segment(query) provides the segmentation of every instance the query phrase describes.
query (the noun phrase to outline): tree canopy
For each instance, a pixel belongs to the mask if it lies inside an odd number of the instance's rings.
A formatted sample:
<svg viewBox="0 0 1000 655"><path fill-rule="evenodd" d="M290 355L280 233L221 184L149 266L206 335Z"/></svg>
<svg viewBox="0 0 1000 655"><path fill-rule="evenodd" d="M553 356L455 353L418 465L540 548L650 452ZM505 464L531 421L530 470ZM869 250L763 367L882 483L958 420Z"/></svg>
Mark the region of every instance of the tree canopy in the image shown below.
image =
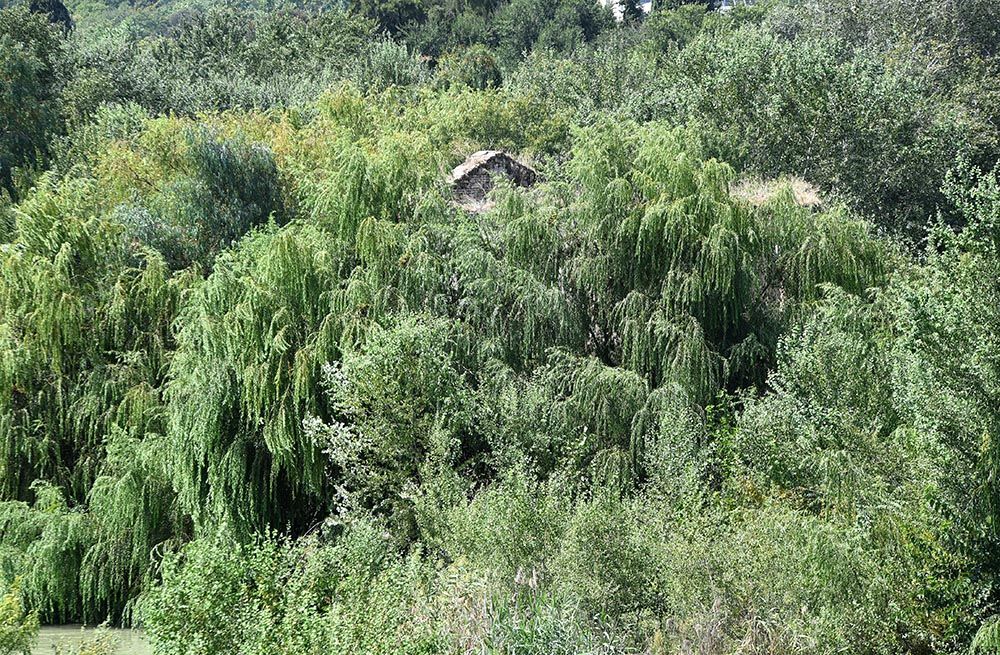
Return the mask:
<svg viewBox="0 0 1000 655"><path fill-rule="evenodd" d="M11 3L0 14L0 654L24 652L41 623L142 624L160 654L298 653L974 653L1000 648L999 450L1000 125L996 3L767 2L718 11L705 3L669 3L618 20L592 0L357 3L88 2L70 2L71 30L55 3ZM481 212L457 203L446 172L482 149L503 150L538 173L530 187L497 176Z"/></svg>

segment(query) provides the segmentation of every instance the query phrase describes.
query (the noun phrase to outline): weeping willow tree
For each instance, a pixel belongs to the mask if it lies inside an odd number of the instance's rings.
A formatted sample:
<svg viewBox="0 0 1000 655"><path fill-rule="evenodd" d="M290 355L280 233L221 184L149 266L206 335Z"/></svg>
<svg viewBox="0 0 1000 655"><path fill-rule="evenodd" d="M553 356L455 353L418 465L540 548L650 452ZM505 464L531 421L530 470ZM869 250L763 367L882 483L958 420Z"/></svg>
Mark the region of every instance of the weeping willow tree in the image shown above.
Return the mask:
<svg viewBox="0 0 1000 655"><path fill-rule="evenodd" d="M763 207L753 207L730 194L735 173L724 163L700 160L698 139L690 132L653 125L629 135L612 126L596 128L594 135L578 144L571 167L581 187L580 198L571 211L581 227L583 245L567 264L577 295L587 304L591 351L609 363L619 363L647 376L655 387L666 381L679 381L697 397L705 401L721 386L739 386L760 381L774 347L776 335L801 305L819 297L819 285L830 281L856 293L880 281L885 253L864 227L837 211L817 213L795 206L790 192L780 195Z"/></svg>
<svg viewBox="0 0 1000 655"><path fill-rule="evenodd" d="M149 549L174 531L174 525L162 515L173 497L169 487L148 485L155 478L144 473L133 480L131 489L111 498L110 481L116 478L113 434L138 443L148 434L163 431L160 393L172 344L171 326L182 290L190 284L188 277L172 278L158 252L132 247L114 222L103 219L94 203L96 188L86 179L60 183L48 178L15 210L15 239L2 251L0 317L2 338L0 389L0 496L8 528L1 539L27 573L23 590L48 620L90 620L119 615L149 568ZM137 458L129 466L142 466Z"/></svg>
<svg viewBox="0 0 1000 655"><path fill-rule="evenodd" d="M623 366L644 376L652 388L677 381L701 402L709 401L720 388L759 384L772 361L777 336L805 305L820 298L822 284L831 283L855 293L882 282L886 249L870 236L866 226L837 209L817 211L796 205L790 189L757 208L730 193L736 175L723 162L702 161L696 133L657 125L641 127L606 124L578 132L571 161L538 191L500 190L496 208L487 214L439 217L409 227L410 236L396 238L407 263L439 264L434 271L441 296L455 299L439 309L472 325L481 338L481 351L523 371L545 363L548 349L557 347L595 357L608 366ZM419 279L420 270L410 264L401 280Z"/></svg>
<svg viewBox="0 0 1000 655"><path fill-rule="evenodd" d="M83 501L100 469L104 440L116 425L134 437L157 431L159 393L173 339L171 324L176 315L181 292L192 284L192 274L172 276L154 238L139 239L119 221L122 205L107 211L108 180L74 176L61 183L54 175L44 178L30 196L12 210L14 237L0 255L0 450L4 475L0 476L0 499L28 498L28 486L36 479L46 479L65 488L73 499ZM210 223L198 235L207 254L269 216L276 197L273 163L264 152L240 145L188 138L181 158L173 161L174 176L151 185L159 190L148 196L152 204L173 203L175 185L194 186L193 196L212 209L206 216L195 201L186 218ZM123 153L112 146L106 158L115 159ZM223 199L227 189L238 189L240 194ZM121 170L122 177L132 178L135 171ZM248 163L238 163L243 154L252 155Z"/></svg>
<svg viewBox="0 0 1000 655"><path fill-rule="evenodd" d="M484 439L510 442L502 433L518 426L527 433L518 445L544 471L554 458L587 472L589 478L629 485L644 477L644 459L658 437L661 417L711 402L720 391L762 385L774 359L778 336L822 297L825 284L856 294L883 283L887 249L840 208L819 211L797 205L789 187L758 207L733 195L734 174L724 163L702 160L696 133L655 125L637 129L607 124L578 132L571 161L538 189L529 191L500 187L495 208L484 214L433 211L396 228L393 243L406 265L394 276L402 288L418 290L401 305L439 311L471 328L483 370L476 378L484 384L483 406L497 403L512 415L483 411ZM431 293L445 302L428 302Z"/></svg>
<svg viewBox="0 0 1000 655"><path fill-rule="evenodd" d="M368 99L344 90L323 100L310 125L246 118L248 140L237 117L217 117L214 129L193 129L188 120L138 118L126 112L95 153L43 183L11 211L12 241L0 253L0 473L0 516L6 523L7 570L29 567L24 593L50 618L85 619L126 616L136 595L149 583L161 552L223 524L245 540L269 530L300 534L347 506L390 515L403 542L416 537L414 487L432 483L441 496L465 493L462 480L487 482L514 463L545 478L567 470L582 485L633 491L671 450L705 448L701 409L721 391L759 384L774 357L776 336L830 284L855 294L881 281L884 248L844 212L801 209L787 193L758 208L732 195L733 171L723 163L703 160L695 132L664 127L603 124L576 132L569 162L547 166L547 181L530 191L499 186L493 211L469 215L451 203L441 175L459 147L437 128L457 122L435 98L400 108L391 94ZM459 133L460 141L497 128L486 123ZM386 124L358 120L370 103ZM464 102L507 102L493 92Z"/></svg>
<svg viewBox="0 0 1000 655"><path fill-rule="evenodd" d="M399 213L401 193L379 193L386 177L355 144L338 160L348 174L329 181L315 197L313 215L353 248L357 262L347 284L353 309L364 308L365 317L354 315L343 347L363 349L373 321L391 324L408 311L426 312L458 321L475 345L474 384L483 384L482 406L498 403L516 414L529 411L530 419L483 411L479 438L505 440L501 433L519 424L532 435L520 443L542 468L555 457L599 479L632 483L641 478L648 439L656 439L659 416L678 407L709 403L720 390L760 384L773 360L778 335L820 297L827 283L856 294L882 282L886 249L840 209L818 211L798 206L789 187L756 207L730 193L736 176L726 164L702 160L696 133L657 125L633 129L607 124L578 132L572 160L540 188L528 191L500 186L494 210L479 215L444 207L414 173L401 188L418 190L409 210ZM540 442L560 455L540 452Z"/></svg>
<svg viewBox="0 0 1000 655"><path fill-rule="evenodd" d="M226 520L242 535L268 527L302 530L324 516L330 506L333 481L326 474L327 461L316 441L303 428L304 419L328 420L332 414L321 384L322 367L363 342L380 321L408 307L417 307L445 283L435 259L415 252L424 242L419 225L445 215L431 191L436 184L435 154L423 136L392 132L371 136L339 123L335 114L326 136L295 190L304 221L254 235L217 260L212 274L191 296L178 317L178 347L172 361L167 389L171 477L184 505L200 524Z"/></svg>
<svg viewBox="0 0 1000 655"><path fill-rule="evenodd" d="M22 589L48 620L95 621L121 617L150 575L154 549L176 542L189 532L189 519L181 510L156 445L168 430L162 392L175 343L173 324L185 293L198 283L195 269L173 272L172 250L120 219L134 207L178 206L188 212L176 220L198 228L198 258L207 257L271 215L277 193L275 166L267 150L183 132L169 122L158 129L115 130L87 166L77 167L63 178L48 173L22 202L11 208L12 236L0 256L0 496L7 523L18 528L4 531L0 541L17 567L30 572ZM163 225L150 222L154 237ZM125 178L136 187L123 192ZM227 188L239 192L226 198Z"/></svg>
<svg viewBox="0 0 1000 655"><path fill-rule="evenodd" d="M301 423L306 414L327 415L318 393L321 364L337 358L341 324L333 306L344 275L345 253L322 232L311 226L296 226L278 233L262 233L244 242L238 250L221 256L211 277L195 291L179 316L178 348L173 359L167 391L171 477L187 510L201 520L228 520L245 531L261 529L272 523L277 527L292 520L297 526L316 518L313 513L325 488L319 451L305 439Z"/></svg>
<svg viewBox="0 0 1000 655"><path fill-rule="evenodd" d="M170 328L183 282L171 280L161 258L153 251L131 251L115 225L96 216L91 202L95 191L85 180L58 185L49 180L15 210L16 239L3 251L0 314L3 338L0 395L2 399L3 498L25 498L29 484L42 477L66 488L76 500L84 498L96 475L104 436L117 424L141 434L152 419L150 408L161 381L167 352L171 344ZM127 265L134 256L142 261L140 268Z"/></svg>

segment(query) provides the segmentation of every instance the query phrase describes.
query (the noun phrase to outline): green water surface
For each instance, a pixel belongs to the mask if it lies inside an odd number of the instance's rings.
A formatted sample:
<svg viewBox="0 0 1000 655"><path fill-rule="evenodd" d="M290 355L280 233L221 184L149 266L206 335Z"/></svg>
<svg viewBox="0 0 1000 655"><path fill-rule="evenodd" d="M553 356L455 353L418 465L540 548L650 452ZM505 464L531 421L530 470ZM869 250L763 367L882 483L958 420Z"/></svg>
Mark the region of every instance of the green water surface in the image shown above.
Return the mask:
<svg viewBox="0 0 1000 655"><path fill-rule="evenodd" d="M78 625L65 625L63 626L45 626L40 629L38 637L31 651L31 655L52 655L57 652L57 648L64 652L75 652L75 647L87 640L91 640L95 637L96 629L92 628L84 628ZM141 630L121 629L105 629L115 637L115 646L114 655L151 655L152 651Z"/></svg>

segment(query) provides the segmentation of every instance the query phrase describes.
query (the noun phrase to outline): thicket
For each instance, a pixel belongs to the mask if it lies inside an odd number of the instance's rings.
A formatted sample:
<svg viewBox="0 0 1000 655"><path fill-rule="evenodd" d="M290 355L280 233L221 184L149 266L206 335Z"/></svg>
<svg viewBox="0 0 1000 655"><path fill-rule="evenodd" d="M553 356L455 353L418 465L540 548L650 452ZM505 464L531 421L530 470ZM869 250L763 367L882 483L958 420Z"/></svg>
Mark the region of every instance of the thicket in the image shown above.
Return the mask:
<svg viewBox="0 0 1000 655"><path fill-rule="evenodd" d="M77 4L71 32L24 6L0 9L0 182L0 652L24 650L38 622L141 623L162 653L957 653L998 649L998 568L1000 181L995 3L765 3L721 13L702 5L668 5L620 24L594 2L515 3L379 3L350 7ZM499 183L488 211L470 214L452 203L445 172L481 148L506 148L537 168L542 181L528 190Z"/></svg>

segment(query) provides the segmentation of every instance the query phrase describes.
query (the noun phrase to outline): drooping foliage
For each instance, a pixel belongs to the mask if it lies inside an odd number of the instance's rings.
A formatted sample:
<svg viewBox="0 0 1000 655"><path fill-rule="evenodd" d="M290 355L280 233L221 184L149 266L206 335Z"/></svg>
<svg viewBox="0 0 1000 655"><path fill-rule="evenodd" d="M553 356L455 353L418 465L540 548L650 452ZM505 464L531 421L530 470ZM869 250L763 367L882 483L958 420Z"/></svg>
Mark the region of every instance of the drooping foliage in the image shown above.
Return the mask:
<svg viewBox="0 0 1000 655"><path fill-rule="evenodd" d="M315 227L297 226L279 234L261 233L219 262L211 277L193 295L179 317L181 325L167 396L172 448L176 448L170 462L182 501L196 514L203 509L238 523L260 529L271 519L292 518L315 507L325 488L319 451L305 439L301 421L309 414L327 415L318 391L322 364L337 357L340 327L333 309L345 259ZM305 513L296 523L317 518Z"/></svg>
<svg viewBox="0 0 1000 655"><path fill-rule="evenodd" d="M78 26L64 37L21 9L0 9L0 63L12 72L0 98L9 129L0 144L6 193L0 198L0 629L21 649L35 622L141 623L165 653L956 653L993 648L998 630L996 339L997 120L993 10L976 2L905 9L898 3L756 4L723 12L671 2L644 18L630 6L621 24L601 5L573 2L406 3L328 7L156 3L135 8L74 4ZM538 172L529 189L499 179L476 212L454 202L447 172L480 149L504 149Z"/></svg>

